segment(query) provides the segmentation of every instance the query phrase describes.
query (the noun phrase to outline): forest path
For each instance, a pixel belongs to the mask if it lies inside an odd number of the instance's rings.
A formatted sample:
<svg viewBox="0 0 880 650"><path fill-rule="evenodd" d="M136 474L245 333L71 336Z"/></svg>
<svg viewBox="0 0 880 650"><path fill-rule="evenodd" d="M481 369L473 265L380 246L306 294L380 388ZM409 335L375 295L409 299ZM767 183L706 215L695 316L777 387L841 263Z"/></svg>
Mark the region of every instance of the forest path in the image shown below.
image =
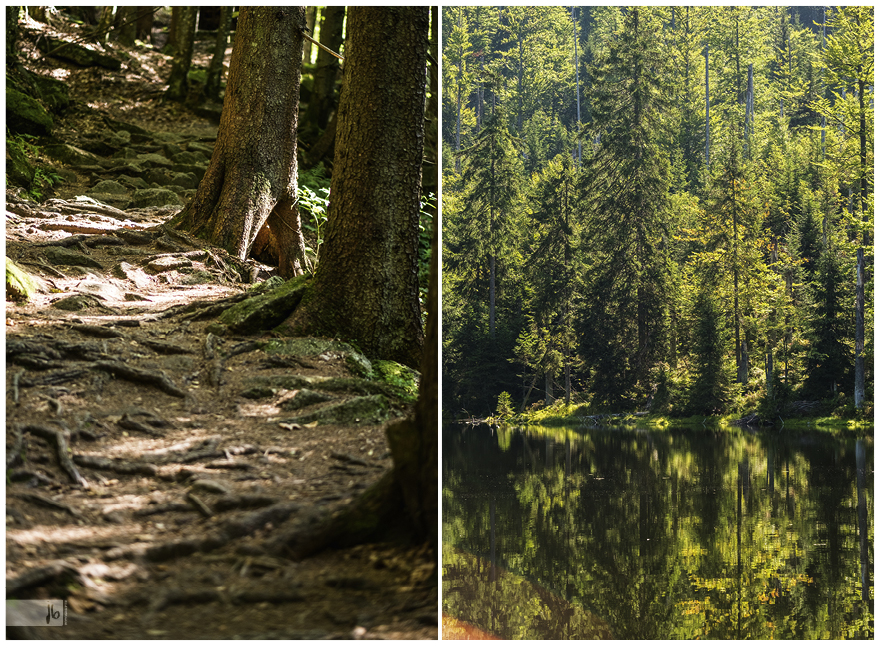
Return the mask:
<svg viewBox="0 0 880 650"><path fill-rule="evenodd" d="M374 544L323 553L297 563L271 554L271 539L289 527L305 529L315 518L347 503L391 467L383 423L407 412L409 400L384 383L367 380L364 360L342 344L233 332L218 325L216 316L235 302L271 289L272 281L254 290L253 282L269 278L272 270L256 262L235 263L218 251L178 237L160 227L195 190L170 183L198 176L208 157L217 125L187 109L159 101L170 59L157 52L131 49L119 73L72 68L50 58L32 69L65 73L73 104L56 122L54 152L75 146L78 158L51 163L68 181L40 203L9 190L6 199L6 255L36 279L40 290L26 303L6 302L7 470L6 515L7 599L66 599L69 619L65 627L7 628L27 638L437 638L436 570L428 548ZM181 202L133 204L138 191L161 198L176 195ZM201 43L194 58L195 66L207 66L207 44ZM23 36L25 53L36 35Z"/></svg>

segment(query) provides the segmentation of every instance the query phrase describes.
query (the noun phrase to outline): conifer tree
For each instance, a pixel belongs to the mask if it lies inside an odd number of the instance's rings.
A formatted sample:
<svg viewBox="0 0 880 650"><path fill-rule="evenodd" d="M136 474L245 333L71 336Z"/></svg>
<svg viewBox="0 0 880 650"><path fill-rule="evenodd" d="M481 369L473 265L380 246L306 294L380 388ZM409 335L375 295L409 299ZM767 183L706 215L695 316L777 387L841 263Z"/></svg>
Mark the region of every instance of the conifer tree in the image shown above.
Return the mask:
<svg viewBox="0 0 880 650"><path fill-rule="evenodd" d="M660 147L668 95L662 81L667 78L664 60L660 52L660 20L650 8L638 7L628 10L622 28L611 39L608 52L591 68L594 133L601 136L601 142L585 165L583 184L584 248L589 258L588 285L589 307L582 317L590 335L585 352L594 368L593 390L602 399L613 402L627 390L647 380L651 366L662 358L664 349L665 309L669 277L664 240L668 237L666 216L670 176L668 156Z"/></svg>
<svg viewBox="0 0 880 650"><path fill-rule="evenodd" d="M467 183L463 198L462 214L466 216L461 224L464 246L453 263L462 266L477 266L482 272L470 275L479 281L486 276L488 281L489 331L491 339L495 337L496 284L499 260L510 247L520 180L520 160L514 148L519 144L509 133L502 109L498 108L484 120L484 127L476 137L473 145L462 152L466 160L463 172Z"/></svg>

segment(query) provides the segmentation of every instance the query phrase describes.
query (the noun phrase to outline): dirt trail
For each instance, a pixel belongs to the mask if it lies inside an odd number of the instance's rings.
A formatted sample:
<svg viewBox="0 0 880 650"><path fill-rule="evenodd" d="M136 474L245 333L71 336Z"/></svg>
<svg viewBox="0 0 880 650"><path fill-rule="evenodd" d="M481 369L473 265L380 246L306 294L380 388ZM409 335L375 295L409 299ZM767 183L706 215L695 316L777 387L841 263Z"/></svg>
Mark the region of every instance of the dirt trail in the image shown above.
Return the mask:
<svg viewBox="0 0 880 650"><path fill-rule="evenodd" d="M7 471L6 512L7 598L68 600L67 627L8 628L8 634L36 638L437 638L437 571L427 548L376 544L326 552L298 562L272 554L272 538L291 527L307 530L310 522L343 505L391 467L383 426L411 408L406 387L381 382L364 359L339 342L279 339L266 332L245 335L218 323L217 316L234 303L272 290L271 281L255 289L252 283L269 278L272 270L255 262L235 264L220 252L162 230L161 224L180 207L157 205L130 208L132 195L117 203L74 198L122 173L105 164L65 165L55 163L69 181L39 205L7 191L6 255L38 280L41 289L30 303L6 303ZM200 151L193 143L208 146L217 126L202 116L157 100L170 60L156 52L136 52L117 74L65 68L60 61L44 60L42 68L66 71L73 105L57 122L55 135L83 134L83 124L122 120L153 135L160 126L165 136L124 143L134 157ZM207 66L209 46L197 48L196 65ZM168 176L189 174L158 165ZM189 189L171 186L184 201Z"/></svg>

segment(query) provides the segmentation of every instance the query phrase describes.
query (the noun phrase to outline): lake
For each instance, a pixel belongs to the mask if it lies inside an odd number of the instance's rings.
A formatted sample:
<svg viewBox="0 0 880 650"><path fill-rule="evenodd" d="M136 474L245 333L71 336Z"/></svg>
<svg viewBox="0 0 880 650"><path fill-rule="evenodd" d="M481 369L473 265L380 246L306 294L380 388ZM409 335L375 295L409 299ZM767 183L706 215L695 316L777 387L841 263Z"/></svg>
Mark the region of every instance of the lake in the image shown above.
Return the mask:
<svg viewBox="0 0 880 650"><path fill-rule="evenodd" d="M442 446L443 613L446 619L491 638L520 639L824 639L873 638L874 477L873 438L839 438L820 432L753 433L744 431L628 430L528 427L454 427L444 429Z"/></svg>

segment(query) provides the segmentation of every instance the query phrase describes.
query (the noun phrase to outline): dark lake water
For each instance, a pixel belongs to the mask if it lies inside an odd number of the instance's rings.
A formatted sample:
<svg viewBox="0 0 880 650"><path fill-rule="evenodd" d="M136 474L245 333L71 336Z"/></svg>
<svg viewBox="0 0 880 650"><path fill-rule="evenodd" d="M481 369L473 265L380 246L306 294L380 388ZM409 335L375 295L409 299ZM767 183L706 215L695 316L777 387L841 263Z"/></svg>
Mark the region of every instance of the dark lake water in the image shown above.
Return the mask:
<svg viewBox="0 0 880 650"><path fill-rule="evenodd" d="M443 614L505 639L613 638L618 639L824 639L873 638L874 480L873 438L837 440L824 433L753 434L748 432L634 431L556 428L495 428L486 427L445 429L442 442Z"/></svg>

